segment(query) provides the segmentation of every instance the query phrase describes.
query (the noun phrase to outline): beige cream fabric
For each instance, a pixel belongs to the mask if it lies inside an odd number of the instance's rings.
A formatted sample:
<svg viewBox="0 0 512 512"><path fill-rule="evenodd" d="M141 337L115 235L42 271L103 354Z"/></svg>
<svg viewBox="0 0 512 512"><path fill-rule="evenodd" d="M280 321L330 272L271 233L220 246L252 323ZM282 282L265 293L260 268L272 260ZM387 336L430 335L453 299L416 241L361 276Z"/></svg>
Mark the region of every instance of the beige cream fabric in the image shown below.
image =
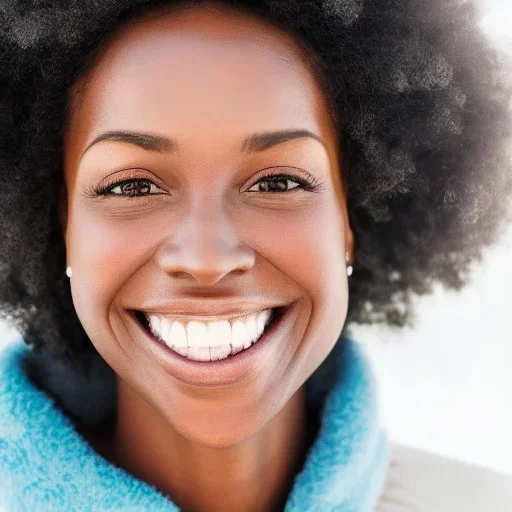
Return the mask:
<svg viewBox="0 0 512 512"><path fill-rule="evenodd" d="M385 485L375 512L512 512L512 478L487 469L443 457L398 444L391 443L391 462Z"/></svg>

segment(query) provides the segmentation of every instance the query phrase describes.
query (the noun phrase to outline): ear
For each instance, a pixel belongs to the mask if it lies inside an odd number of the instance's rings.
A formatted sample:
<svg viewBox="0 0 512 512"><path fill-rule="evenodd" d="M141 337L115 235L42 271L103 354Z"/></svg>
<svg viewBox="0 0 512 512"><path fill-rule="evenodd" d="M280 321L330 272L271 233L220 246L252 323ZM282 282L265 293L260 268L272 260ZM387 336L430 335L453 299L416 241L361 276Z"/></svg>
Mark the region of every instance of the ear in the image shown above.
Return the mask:
<svg viewBox="0 0 512 512"><path fill-rule="evenodd" d="M59 192L59 217L63 238L66 241L67 229L67 209L68 211L67 202L67 195L64 183L62 184Z"/></svg>
<svg viewBox="0 0 512 512"><path fill-rule="evenodd" d="M345 257L345 253L349 253L349 258L350 264L354 264L355 240L355 236L351 228L348 210L348 181L347 174L341 170L344 169L348 169L349 165L346 154L340 150L340 159L342 163L342 169L338 170L334 175L335 186L339 203L344 221L344 238L343 242L344 246L344 252L343 257Z"/></svg>
<svg viewBox="0 0 512 512"><path fill-rule="evenodd" d="M348 215L346 217L346 237L345 250L349 255L349 261L352 266L354 263L355 243L355 239L354 234L349 224Z"/></svg>

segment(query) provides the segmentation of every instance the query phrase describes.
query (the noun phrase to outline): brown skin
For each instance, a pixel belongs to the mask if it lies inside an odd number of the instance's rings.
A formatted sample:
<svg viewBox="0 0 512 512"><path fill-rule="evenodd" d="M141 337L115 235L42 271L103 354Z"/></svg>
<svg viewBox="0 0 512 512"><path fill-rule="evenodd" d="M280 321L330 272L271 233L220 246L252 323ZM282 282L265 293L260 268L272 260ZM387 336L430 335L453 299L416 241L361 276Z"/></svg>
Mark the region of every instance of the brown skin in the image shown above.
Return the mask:
<svg viewBox="0 0 512 512"><path fill-rule="evenodd" d="M211 6L198 6L176 13L140 20L117 31L104 53L84 79L85 90L74 89L75 100L65 143L65 182L68 202L62 205L68 265L72 267L71 289L76 313L96 349L118 376L116 423L96 430L80 430L101 455L170 496L184 511L258 511L281 510L317 430L306 412L305 381L330 353L344 326L348 304L346 253L353 254L353 243L340 176L338 143L325 96L293 36L253 16ZM127 309L144 310L148 304L167 305L170 311L175 297L210 301L242 298L257 304L301 304L284 346L276 347L273 359L235 386L218 389L192 386L167 375L147 349L148 338L129 318ZM82 152L99 133L112 129L144 132L177 138L178 151L149 151L129 142L103 141ZM105 184L107 176L114 179L145 178L155 184L148 196L89 198L83 189ZM309 137L295 138L254 153L240 152L241 139L252 133L294 128L307 129L319 136L326 146ZM257 183L267 170L301 176L302 169L317 177L322 187L313 193L287 181L289 192L265 192Z"/></svg>

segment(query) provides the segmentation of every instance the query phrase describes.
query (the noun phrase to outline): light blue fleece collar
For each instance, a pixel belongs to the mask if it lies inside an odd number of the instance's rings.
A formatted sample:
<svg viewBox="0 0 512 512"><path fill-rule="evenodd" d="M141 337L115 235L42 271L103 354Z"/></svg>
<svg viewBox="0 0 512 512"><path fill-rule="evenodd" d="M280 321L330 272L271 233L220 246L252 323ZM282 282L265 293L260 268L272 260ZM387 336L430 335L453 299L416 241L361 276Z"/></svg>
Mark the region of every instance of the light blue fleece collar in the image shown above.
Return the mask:
<svg viewBox="0 0 512 512"><path fill-rule="evenodd" d="M151 486L105 460L76 431L67 413L56 405L51 395L35 386L29 378L23 363L23 356L31 348L20 337L0 352L0 510L49 512L94 511L167 512L180 510L173 502ZM344 331L333 350L307 382L308 403L313 407L322 407L320 429L301 470L296 477L283 512L370 512L378 501L389 465L389 443L387 435L380 425L374 376L363 348Z"/></svg>

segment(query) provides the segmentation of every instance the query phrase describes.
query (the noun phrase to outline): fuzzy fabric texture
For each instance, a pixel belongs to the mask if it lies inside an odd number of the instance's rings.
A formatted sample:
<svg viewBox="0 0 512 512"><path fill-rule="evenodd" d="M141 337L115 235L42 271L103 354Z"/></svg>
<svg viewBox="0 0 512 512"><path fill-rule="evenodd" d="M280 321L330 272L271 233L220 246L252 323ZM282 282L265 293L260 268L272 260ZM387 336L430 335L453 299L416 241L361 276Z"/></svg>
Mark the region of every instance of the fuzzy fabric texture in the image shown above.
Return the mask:
<svg viewBox="0 0 512 512"><path fill-rule="evenodd" d="M0 354L0 510L41 512L78 511L121 511L140 512L179 511L178 506L152 486L102 458L76 430L67 410L57 403L52 393L37 386L31 378L26 363L31 347L20 338L10 343ZM320 428L301 470L296 476L284 510L288 512L370 512L381 495L390 461L390 442L380 423L375 378L364 349L344 331L326 359L306 382L308 408L319 413ZM74 404L68 403L70 411Z"/></svg>

